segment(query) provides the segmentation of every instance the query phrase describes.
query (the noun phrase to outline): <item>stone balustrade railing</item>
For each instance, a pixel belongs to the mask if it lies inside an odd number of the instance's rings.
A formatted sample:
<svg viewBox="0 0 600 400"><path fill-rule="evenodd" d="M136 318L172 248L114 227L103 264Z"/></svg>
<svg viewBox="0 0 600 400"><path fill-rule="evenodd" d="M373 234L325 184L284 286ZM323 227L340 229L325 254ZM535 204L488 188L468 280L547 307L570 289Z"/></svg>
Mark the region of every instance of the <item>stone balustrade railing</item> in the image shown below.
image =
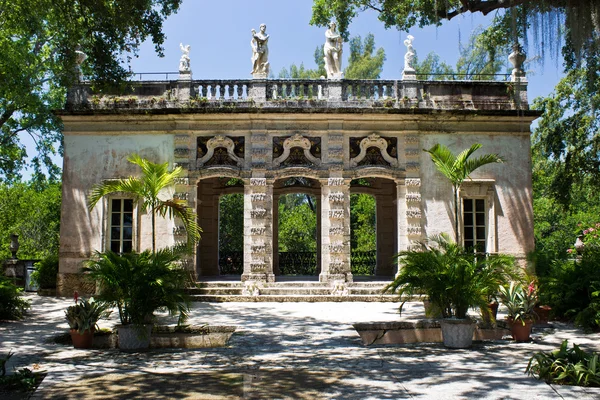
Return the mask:
<svg viewBox="0 0 600 400"><path fill-rule="evenodd" d="M207 107L279 107L283 104L312 107L361 108L381 107L385 108L414 109L520 110L527 109L527 82L471 81L368 80L330 80L322 79L306 80L284 79L260 80L246 80L232 79L228 80L193 80L141 81L131 82L130 90L123 94L94 93L89 84L84 82L74 86L69 92L67 108L73 110L81 109L106 110L117 108L137 108L141 109Z"/></svg>

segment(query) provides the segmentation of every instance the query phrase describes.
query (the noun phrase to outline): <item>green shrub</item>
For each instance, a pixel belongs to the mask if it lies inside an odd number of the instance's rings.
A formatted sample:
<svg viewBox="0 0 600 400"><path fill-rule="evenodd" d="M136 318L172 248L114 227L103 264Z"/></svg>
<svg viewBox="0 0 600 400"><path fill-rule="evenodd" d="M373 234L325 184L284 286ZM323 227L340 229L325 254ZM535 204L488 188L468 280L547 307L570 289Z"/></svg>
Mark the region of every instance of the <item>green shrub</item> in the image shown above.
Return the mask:
<svg viewBox="0 0 600 400"><path fill-rule="evenodd" d="M588 248L579 260L558 260L553 263L547 276L540 278L540 302L551 306L555 317L572 320L579 326L588 331L600 329L600 267L600 249L594 248Z"/></svg>
<svg viewBox="0 0 600 400"><path fill-rule="evenodd" d="M59 264L59 258L57 254L52 255L48 256L43 259L35 264L35 270L32 274L32 278L38 285L42 289L51 289L56 288L56 284Z"/></svg>
<svg viewBox="0 0 600 400"><path fill-rule="evenodd" d="M583 386L600 387L600 370L599 355L596 353L589 354L580 349L575 343L571 349L568 349L568 343L566 339L561 345L560 349L549 352L538 352L531 358L526 369L526 373L548 383Z"/></svg>
<svg viewBox="0 0 600 400"><path fill-rule="evenodd" d="M16 286L9 278L0 275L0 320L8 320L21 319L24 315L25 311L29 308L29 303L21 297L23 289Z"/></svg>

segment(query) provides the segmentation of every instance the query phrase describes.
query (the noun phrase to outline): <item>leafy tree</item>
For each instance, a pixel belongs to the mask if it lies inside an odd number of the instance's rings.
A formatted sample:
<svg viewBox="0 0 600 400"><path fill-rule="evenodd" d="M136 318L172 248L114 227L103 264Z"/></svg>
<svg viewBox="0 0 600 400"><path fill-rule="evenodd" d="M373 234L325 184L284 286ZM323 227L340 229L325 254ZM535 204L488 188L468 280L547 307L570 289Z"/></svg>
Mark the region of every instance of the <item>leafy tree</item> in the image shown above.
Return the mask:
<svg viewBox="0 0 600 400"><path fill-rule="evenodd" d="M425 0L313 0L312 25L325 26L330 20L335 19L343 36L347 37L350 23L359 13L368 10L377 12L379 20L383 22L386 28L395 27L401 31L406 31L415 26L439 25L462 14L479 13L485 15L496 11L497 17L491 27L497 39L506 38L510 41L519 36L526 39L525 31L530 30L538 43L551 46L558 43L565 30L556 29L564 19L567 28L568 38L568 46L576 53L584 50L585 43L591 40L599 42L600 22L600 4L595 0L515 0L509 1L487 0L445 0L441 1Z"/></svg>
<svg viewBox="0 0 600 400"><path fill-rule="evenodd" d="M375 51L375 42L374 35L369 33L364 40L359 36L353 37L350 41L350 55L348 61L348 65L344 70L345 79L379 79L385 59L385 52L383 48L379 48ZM279 78L290 79L316 79L327 75L324 65L323 52L323 45L317 47L314 54L314 59L318 69L306 69L302 62L298 68L295 64L291 65L289 69L283 68L279 74Z"/></svg>
<svg viewBox="0 0 600 400"><path fill-rule="evenodd" d="M474 159L470 159L471 155L483 146L478 143L474 143L469 149L463 150L457 157L445 146L441 144L436 144L430 150L423 150L430 154L431 158L439 172L440 172L449 180L453 187L454 229L455 237L457 242L459 242L458 215L458 191L462 183L477 169L485 165L492 163L500 163L505 160L497 154L486 154Z"/></svg>
<svg viewBox="0 0 600 400"><path fill-rule="evenodd" d="M279 208L279 251L286 252L312 252L316 251L316 215L314 207L306 199L312 197L301 194L289 194L280 197ZM314 198L310 200L314 205Z"/></svg>
<svg viewBox="0 0 600 400"><path fill-rule="evenodd" d="M219 245L220 253L225 254L231 252L236 252L243 251L243 230L244 224L243 217L244 213L243 202L243 194L222 195L219 200Z"/></svg>
<svg viewBox="0 0 600 400"><path fill-rule="evenodd" d="M351 249L355 251L363 252L376 250L376 204L375 197L367 194L351 194L350 200L351 218Z"/></svg>
<svg viewBox="0 0 600 400"><path fill-rule="evenodd" d="M184 201L176 199L162 200L159 196L161 191L175 184L175 180L183 174L182 167L177 167L170 172L168 168L168 162L161 164L154 163L142 158L136 154L132 154L127 161L139 166L142 170L142 176L104 182L93 188L88 200L88 207L91 211L103 197L110 194L119 192L128 193L136 202L141 201L141 213L151 212L152 242L152 252L156 253L155 221L156 215L180 218L186 230L189 239L196 243L200 238L200 228L197 224L195 214L192 209L188 207Z"/></svg>
<svg viewBox="0 0 600 400"><path fill-rule="evenodd" d="M18 182L10 185L0 183L0 260L12 256L9 250L10 234L14 233L19 235L20 247L18 253L20 259L38 259L58 253L59 242L61 195L61 183L48 183Z"/></svg>
<svg viewBox="0 0 600 400"><path fill-rule="evenodd" d="M18 179L20 170L25 164L26 151L21 141L21 135L28 134L35 141L38 154L31 160L37 177L41 175L43 166L47 166L50 176L56 176L59 171L49 157L57 151L53 144L61 141L61 122L51 110L63 107L67 88L77 80L79 73L76 68L77 48L81 49L88 57L84 65L84 73L98 84L118 82L127 77L129 72L121 63L119 55L125 52L131 52L135 55L141 43L148 38L152 40L158 53L162 56L162 47L165 37L162 31L162 20L179 9L180 0L0 0L0 179L10 183Z"/></svg>

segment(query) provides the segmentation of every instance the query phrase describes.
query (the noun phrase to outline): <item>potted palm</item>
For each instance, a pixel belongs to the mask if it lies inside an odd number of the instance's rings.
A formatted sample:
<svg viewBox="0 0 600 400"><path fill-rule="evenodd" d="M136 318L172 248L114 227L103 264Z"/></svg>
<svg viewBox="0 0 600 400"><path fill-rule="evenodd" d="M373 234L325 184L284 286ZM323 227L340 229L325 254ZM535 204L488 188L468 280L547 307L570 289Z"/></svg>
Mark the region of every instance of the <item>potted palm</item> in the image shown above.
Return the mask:
<svg viewBox="0 0 600 400"><path fill-rule="evenodd" d="M514 258L504 255L491 255L487 257L479 257L451 241L448 235L438 235L429 240L434 244L421 243L422 249L403 251L397 255L399 271L395 279L385 290L411 299L416 293L426 295L431 303L440 309L443 318L440 322L444 345L453 348L465 348L471 346L475 323L467 314L470 308L484 309L488 307L488 296L491 291L496 289L499 283L506 282L511 275L514 267Z"/></svg>
<svg viewBox="0 0 600 400"><path fill-rule="evenodd" d="M76 304L68 307L65 313L66 318L70 328L70 332L73 344L75 348L81 348L86 349L92 347L94 334L96 329L98 320L102 318L107 318L110 314L107 304L95 301L93 297L88 300L83 299L75 300Z"/></svg>
<svg viewBox="0 0 600 400"><path fill-rule="evenodd" d="M518 342L523 342L529 340L533 323L535 319L535 315L534 308L538 300L536 288L532 281L525 289L521 283L511 282L509 286L504 285L500 286L499 290L502 302L507 307L507 322L511 328L511 332L514 340Z"/></svg>
<svg viewBox="0 0 600 400"><path fill-rule="evenodd" d="M149 347L155 311L168 311L171 316L177 316L179 325L186 320L189 307L189 300L183 289L189 284L190 275L183 267L177 264L180 256L177 251L170 249L163 249L155 252L129 253L120 255L113 252L97 253L95 257L86 263L84 270L97 286L98 298L118 308L120 324L117 328L119 340L119 348L123 350L135 350Z"/></svg>

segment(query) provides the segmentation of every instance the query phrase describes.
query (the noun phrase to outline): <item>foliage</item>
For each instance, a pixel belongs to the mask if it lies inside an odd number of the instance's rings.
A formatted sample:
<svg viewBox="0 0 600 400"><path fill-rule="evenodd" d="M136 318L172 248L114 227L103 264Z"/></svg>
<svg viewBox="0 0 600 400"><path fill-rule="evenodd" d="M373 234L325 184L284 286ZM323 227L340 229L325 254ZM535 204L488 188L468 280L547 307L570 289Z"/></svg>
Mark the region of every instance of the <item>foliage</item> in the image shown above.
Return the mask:
<svg viewBox="0 0 600 400"><path fill-rule="evenodd" d="M279 251L284 252L316 252L316 212L314 208L315 199L310 196L302 194L288 194L280 197L279 208Z"/></svg>
<svg viewBox="0 0 600 400"><path fill-rule="evenodd" d="M161 191L174 185L177 178L182 177L183 171L181 167L177 167L170 172L167 162L160 164L154 163L142 158L136 154L132 154L127 160L140 167L142 171L142 176L103 182L93 188L88 201L88 206L91 211L103 197L112 193L121 192L128 194L137 202L141 202L140 209L143 213L150 212L152 220L152 251L156 251L155 219L157 214L164 218L167 214L169 218L177 217L181 220L191 242L196 243L200 238L201 230L196 221L196 215L191 208L187 206L186 201L176 199L162 200L159 196Z"/></svg>
<svg viewBox="0 0 600 400"><path fill-rule="evenodd" d="M514 274L514 259L506 255L491 255L487 257L476 257L473 253L450 241L447 235L431 237L432 246L422 242L420 250L406 250L397 254L399 271L392 283L386 287L385 291L411 297L416 294L425 294L433 304L441 309L444 318L456 317L461 318L466 318L468 308L475 307L484 310L488 309L488 297L497 291L498 286L506 283Z"/></svg>
<svg viewBox="0 0 600 400"><path fill-rule="evenodd" d="M179 259L179 253L170 249L162 249L153 253L146 251L142 253L128 253L120 255L113 252L97 253L93 259L87 261L83 270L88 273L89 278L97 284L98 294L97 299L117 307L121 324L126 325L130 324L141 325L152 322L154 312L160 310L167 310L171 316L178 315L178 325L186 321L189 309L189 300L184 291L185 286L190 282L190 276L184 268L176 264Z"/></svg>
<svg viewBox="0 0 600 400"><path fill-rule="evenodd" d="M600 62L596 57L594 61L586 62L583 68L567 68L565 77L560 80L551 95L535 100L533 107L544 112L534 132L533 143L534 151L544 159L548 167L547 188L548 195L556 199L566 210L576 201L580 191L589 186L595 188L591 194L591 199L598 199L597 191L600 186L600 137L598 133L600 126Z"/></svg>
<svg viewBox="0 0 600 400"><path fill-rule="evenodd" d="M470 36L467 44L459 43L459 50L460 54L455 67L443 62L438 55L433 52L429 53L422 62L415 60L414 67L419 78L423 80L433 80L454 79L455 75L460 75L460 79L475 80L489 80L495 78L491 75L499 74L504 66L504 54L499 52L495 46L491 46L486 36L482 34L482 28L477 28Z"/></svg>
<svg viewBox="0 0 600 400"><path fill-rule="evenodd" d="M53 254L46 257L40 261L34 264L35 270L32 274L32 278L37 284L41 289L51 289L56 288L58 270L59 266L59 258L57 254Z"/></svg>
<svg viewBox="0 0 600 400"><path fill-rule="evenodd" d="M136 55L140 44L150 37L157 52L162 56L162 47L165 37L162 31L162 21L177 10L182 0L122 0L117 2L106 0L0 0L0 14L2 22L0 30L0 51L2 55L0 81L0 180L11 182L19 177L19 171L25 164L26 151L19 138L26 133L35 141L38 154L32 160L36 178L41 177L43 171L42 167L46 166L51 177L55 176L60 172L49 157L57 152L55 145L61 141L61 122L52 110L61 109L64 103L67 88L78 79L78 72L75 67L78 45L88 57L84 67L86 75L98 84L118 82L129 75L128 68L122 64L120 55L126 52Z"/></svg>
<svg viewBox="0 0 600 400"><path fill-rule="evenodd" d="M9 375L4 375L0 376L0 392L9 391L10 393L14 393L14 391L18 391L31 392L39 385L43 378L43 376L39 373L35 373L28 368L22 368Z"/></svg>
<svg viewBox="0 0 600 400"><path fill-rule="evenodd" d="M22 293L23 289L18 287L12 282L10 278L0 275L0 320L15 320L23 318L26 311L30 306L28 301L22 298Z"/></svg>
<svg viewBox="0 0 600 400"><path fill-rule="evenodd" d="M600 262L600 248L591 248L584 251L580 259L557 260L552 263L547 275L540 278L541 293L540 298L543 303L552 307L552 311L556 317L569 319L573 319L577 325L587 330L600 330L600 270L598 266Z"/></svg>
<svg viewBox="0 0 600 400"><path fill-rule="evenodd" d="M385 52L383 48L379 48L375 51L375 42L374 35L369 33L364 40L359 36L354 37L350 39L350 54L348 60L348 65L344 70L344 75L346 79L379 79L385 59ZM323 45L317 47L314 54L314 59L318 69L306 69L302 62L298 68L295 64L291 65L289 69L283 68L279 74L279 78L290 79L318 79L322 76L327 76L324 65L323 52Z"/></svg>
<svg viewBox="0 0 600 400"><path fill-rule="evenodd" d="M87 330L91 331L95 330L99 319L106 318L110 315L110 311L108 311L108 305L104 303L95 301L92 296L89 300L79 299L79 302L72 306L69 306L65 312L66 318L70 328L77 330L79 334L83 334Z"/></svg>
<svg viewBox="0 0 600 400"><path fill-rule="evenodd" d="M224 254L243 251L243 230L244 226L243 215L243 193L224 195L219 198L219 253Z"/></svg>
<svg viewBox="0 0 600 400"><path fill-rule="evenodd" d="M10 234L14 233L18 234L20 247L17 256L22 259L38 259L58 253L59 241L61 195L61 183L42 182L18 182L11 185L0 183L0 260L12 257L9 250Z"/></svg>
<svg viewBox="0 0 600 400"><path fill-rule="evenodd" d="M474 159L470 159L471 155L483 146L479 143L475 143L468 149L466 149L456 156L445 146L441 144L434 145L430 150L423 150L430 154L431 158L439 172L440 172L449 180L453 187L454 201L454 232L456 241L459 242L458 215L458 191L462 183L477 169L485 165L492 163L501 163L505 160L497 154L486 154Z"/></svg>
<svg viewBox="0 0 600 400"><path fill-rule="evenodd" d="M588 354L577 345L573 344L572 348L568 348L568 341L564 340L558 350L547 352L538 352L532 356L526 368L526 373L550 384L572 385L592 387L600 387L600 370L599 355L595 353Z"/></svg>
<svg viewBox="0 0 600 400"><path fill-rule="evenodd" d="M376 204L375 197L367 194L351 194L350 199L350 206L351 214L350 218L351 230L351 247L352 251L365 252L376 250Z"/></svg>
<svg viewBox="0 0 600 400"><path fill-rule="evenodd" d="M519 283L512 281L508 287L504 285L499 285L499 292L502 303L507 307L507 316L515 321L520 321L524 326L526 321L534 319L535 315L533 310L538 301L537 289L533 281L525 288Z"/></svg>
<svg viewBox="0 0 600 400"><path fill-rule="evenodd" d="M330 20L335 19L342 35L347 38L351 21L361 12L368 10L378 12L378 18L386 28L394 27L401 31L408 31L415 26L421 27L431 25L437 26L460 15L468 13L480 13L484 15L494 12L496 16L490 27L489 38L498 42L512 40L521 37L527 40L527 33L531 34L538 45L560 47L561 39L566 32L567 45L571 53L579 54L585 51L590 57L594 54L584 49L587 42L600 43L600 6L596 0L529 0L507 1L481 0L446 0L442 1L420 0L313 0L313 12L311 24L325 27ZM557 29L564 22L567 29Z"/></svg>

